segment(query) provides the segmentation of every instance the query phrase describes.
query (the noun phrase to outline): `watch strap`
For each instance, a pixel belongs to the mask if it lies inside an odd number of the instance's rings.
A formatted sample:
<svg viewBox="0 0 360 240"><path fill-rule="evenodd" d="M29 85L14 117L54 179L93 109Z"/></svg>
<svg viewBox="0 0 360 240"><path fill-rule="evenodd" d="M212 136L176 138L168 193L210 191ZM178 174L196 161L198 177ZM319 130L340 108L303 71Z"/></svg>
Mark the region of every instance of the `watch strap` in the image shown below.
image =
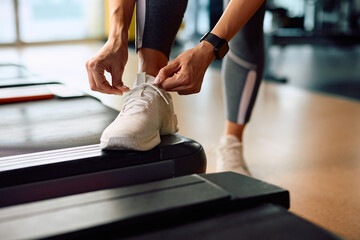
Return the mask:
<svg viewBox="0 0 360 240"><path fill-rule="evenodd" d="M213 34L210 32L209 32L205 34L200 40L201 43L204 39L205 40L210 43L215 47L216 47L224 40L220 38L214 34Z"/></svg>
<svg viewBox="0 0 360 240"><path fill-rule="evenodd" d="M224 39L221 38L216 35L211 33L212 32L207 32L200 40L200 42L204 41L204 40L210 43L215 47L214 52L215 55L218 60L222 59L228 50L228 42ZM225 44L225 52L223 50L220 55L219 51L220 49L220 48L224 47Z"/></svg>

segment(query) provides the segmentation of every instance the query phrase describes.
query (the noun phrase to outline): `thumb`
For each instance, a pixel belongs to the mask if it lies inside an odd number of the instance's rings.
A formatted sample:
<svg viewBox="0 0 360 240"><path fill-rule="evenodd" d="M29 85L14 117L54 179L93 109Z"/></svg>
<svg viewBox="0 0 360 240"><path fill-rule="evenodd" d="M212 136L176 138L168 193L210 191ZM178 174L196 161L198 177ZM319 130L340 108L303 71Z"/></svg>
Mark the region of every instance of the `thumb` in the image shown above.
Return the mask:
<svg viewBox="0 0 360 240"><path fill-rule="evenodd" d="M175 60L173 61L169 64L161 69L160 70L154 81L154 84L159 85L161 85L164 81L165 80L170 77L174 75L179 69L179 65L175 58Z"/></svg>

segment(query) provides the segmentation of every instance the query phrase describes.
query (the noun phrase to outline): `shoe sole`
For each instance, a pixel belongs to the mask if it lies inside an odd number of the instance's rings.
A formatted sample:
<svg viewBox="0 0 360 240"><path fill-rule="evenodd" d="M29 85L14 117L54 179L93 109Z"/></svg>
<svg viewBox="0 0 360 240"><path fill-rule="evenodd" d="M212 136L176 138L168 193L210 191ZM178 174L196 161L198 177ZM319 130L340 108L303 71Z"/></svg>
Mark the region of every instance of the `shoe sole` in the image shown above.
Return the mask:
<svg viewBox="0 0 360 240"><path fill-rule="evenodd" d="M177 117L175 113L169 120L162 124L162 128L154 134L148 138L144 140L145 139L139 139L135 137L128 137L130 136L122 137L112 137L107 141L101 140L100 144L100 148L106 150L126 150L145 151L149 150L157 146L161 142L160 135L165 135L172 134L178 131L177 124Z"/></svg>
<svg viewBox="0 0 360 240"><path fill-rule="evenodd" d="M142 151L146 151L151 149L158 145L161 141L159 132L157 132L150 137L144 140L142 139L138 139L135 137L113 137L108 140L110 141L101 141L100 145L100 149L101 148L105 150L129 150Z"/></svg>

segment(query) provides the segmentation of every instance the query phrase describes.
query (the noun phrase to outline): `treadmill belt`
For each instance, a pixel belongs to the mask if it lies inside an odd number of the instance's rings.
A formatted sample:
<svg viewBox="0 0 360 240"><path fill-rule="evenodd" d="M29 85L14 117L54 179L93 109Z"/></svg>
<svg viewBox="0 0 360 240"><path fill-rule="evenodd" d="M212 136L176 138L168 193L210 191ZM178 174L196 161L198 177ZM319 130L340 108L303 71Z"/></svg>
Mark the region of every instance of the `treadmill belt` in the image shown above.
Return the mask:
<svg viewBox="0 0 360 240"><path fill-rule="evenodd" d="M63 99L55 99L30 102L7 104L0 105L0 157L50 150L94 144L98 144L102 132L117 116L118 112L105 106L93 98L89 97L81 97L83 98Z"/></svg>

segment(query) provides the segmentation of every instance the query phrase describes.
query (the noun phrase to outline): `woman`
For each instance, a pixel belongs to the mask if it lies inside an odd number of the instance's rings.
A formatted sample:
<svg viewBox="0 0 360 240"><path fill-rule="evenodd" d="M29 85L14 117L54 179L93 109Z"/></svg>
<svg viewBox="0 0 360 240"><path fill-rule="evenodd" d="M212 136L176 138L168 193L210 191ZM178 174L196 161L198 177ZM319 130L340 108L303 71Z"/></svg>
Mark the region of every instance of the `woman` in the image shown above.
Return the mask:
<svg viewBox="0 0 360 240"><path fill-rule="evenodd" d="M123 109L115 120L104 132L101 138L101 144L102 148L119 149L149 150L160 142L159 134L170 134L177 131L177 123L170 95L165 91L175 91L183 95L196 93L200 91L204 75L212 61L223 58L222 74L225 86L226 124L224 135L221 139L217 153L217 171L231 170L250 175L243 157L242 148L243 131L250 118L251 113L262 77L264 61L263 22L265 7L265 0L240 0L224 1L225 9L223 15L210 33L205 34L197 46L184 52L168 64L170 51L186 9L187 0L137 0L137 28L136 47L140 64L138 78L125 104ZM110 22L110 34L107 42L101 50L91 59L87 61L86 66L91 89L97 91L110 94L122 94L130 89L122 84L122 76L128 55L127 43L128 39L128 30L136 0L110 0L111 17ZM112 74L112 84L108 83L103 75L105 70Z"/></svg>

